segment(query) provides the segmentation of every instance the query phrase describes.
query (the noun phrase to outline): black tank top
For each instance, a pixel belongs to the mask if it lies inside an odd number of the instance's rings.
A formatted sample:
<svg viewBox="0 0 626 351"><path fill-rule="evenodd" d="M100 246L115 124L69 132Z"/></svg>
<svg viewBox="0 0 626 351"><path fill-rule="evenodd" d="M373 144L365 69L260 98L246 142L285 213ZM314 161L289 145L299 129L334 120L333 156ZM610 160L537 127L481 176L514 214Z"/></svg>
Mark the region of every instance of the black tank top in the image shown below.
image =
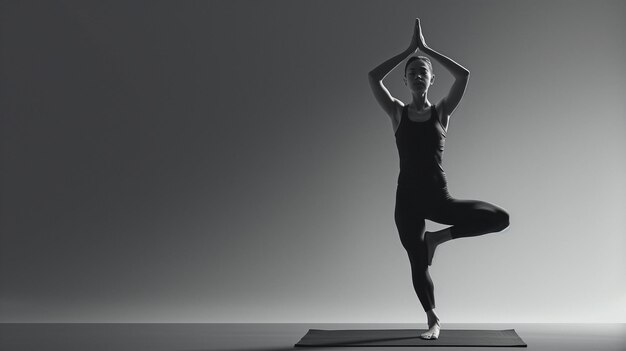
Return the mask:
<svg viewBox="0 0 626 351"><path fill-rule="evenodd" d="M396 143L398 149L400 162L400 172L398 178L398 185L404 185L431 188L447 188L447 183L446 176L442 166L442 159L444 148L446 135L446 131L440 123L435 107L431 104L431 113L430 117L427 121L419 122L413 121L408 118L408 105L403 107L402 113L398 128L395 133Z"/></svg>

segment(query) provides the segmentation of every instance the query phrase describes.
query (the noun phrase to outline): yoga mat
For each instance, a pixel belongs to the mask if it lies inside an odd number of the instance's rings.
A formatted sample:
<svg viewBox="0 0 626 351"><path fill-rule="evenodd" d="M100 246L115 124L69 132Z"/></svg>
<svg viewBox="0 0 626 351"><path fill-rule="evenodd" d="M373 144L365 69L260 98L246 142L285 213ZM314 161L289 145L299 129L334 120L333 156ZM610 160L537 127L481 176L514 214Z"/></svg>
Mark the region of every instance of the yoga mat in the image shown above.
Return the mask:
<svg viewBox="0 0 626 351"><path fill-rule="evenodd" d="M424 340L418 336L427 329L409 329L333 330L310 329L307 333L295 346L344 346L348 347L357 346L447 346L484 347L528 347L518 335L514 329L498 330L441 329L438 340Z"/></svg>

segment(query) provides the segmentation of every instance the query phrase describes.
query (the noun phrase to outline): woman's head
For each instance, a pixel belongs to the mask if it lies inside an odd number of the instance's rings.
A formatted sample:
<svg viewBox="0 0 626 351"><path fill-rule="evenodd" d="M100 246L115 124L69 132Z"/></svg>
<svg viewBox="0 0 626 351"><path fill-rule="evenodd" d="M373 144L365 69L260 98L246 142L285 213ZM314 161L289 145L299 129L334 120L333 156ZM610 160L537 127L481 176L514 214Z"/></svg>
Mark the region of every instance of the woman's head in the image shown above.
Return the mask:
<svg viewBox="0 0 626 351"><path fill-rule="evenodd" d="M413 56L407 60L405 68L404 82L411 90L416 91L428 90L429 86L433 84L435 75L433 73L432 64L429 58L422 56Z"/></svg>

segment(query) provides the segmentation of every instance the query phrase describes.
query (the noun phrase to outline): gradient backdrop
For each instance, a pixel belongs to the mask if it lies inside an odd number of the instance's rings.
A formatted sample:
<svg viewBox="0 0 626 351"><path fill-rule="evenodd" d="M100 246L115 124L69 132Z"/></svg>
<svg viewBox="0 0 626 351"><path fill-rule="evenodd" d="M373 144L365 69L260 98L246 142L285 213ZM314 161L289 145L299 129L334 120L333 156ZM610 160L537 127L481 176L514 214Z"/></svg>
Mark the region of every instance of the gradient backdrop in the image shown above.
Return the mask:
<svg viewBox="0 0 626 351"><path fill-rule="evenodd" d="M451 241L439 247L431 270L441 322L626 322L626 118L624 97L626 92L626 1L295 1L189 1L173 2L1 1L0 76L1 147L0 322L423 322L427 321L412 287L408 257L400 242L393 217L399 163L391 122L374 98L366 78L369 70L408 47L415 18L420 17L427 44L472 71L466 95L451 119L443 162L453 197L489 201L510 211L512 225L501 233ZM429 94L430 102L439 102L451 86L452 76L434 61L436 81ZM383 81L393 95L408 104L411 98L401 79L404 62ZM427 231L445 227L427 221Z"/></svg>

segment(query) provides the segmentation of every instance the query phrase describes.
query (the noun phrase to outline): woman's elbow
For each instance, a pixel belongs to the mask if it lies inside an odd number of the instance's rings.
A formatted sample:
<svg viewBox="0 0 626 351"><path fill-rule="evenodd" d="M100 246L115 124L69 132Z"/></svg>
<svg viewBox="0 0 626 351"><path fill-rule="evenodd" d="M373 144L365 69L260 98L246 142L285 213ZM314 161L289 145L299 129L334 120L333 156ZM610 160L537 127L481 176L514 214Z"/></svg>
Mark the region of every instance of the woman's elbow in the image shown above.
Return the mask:
<svg viewBox="0 0 626 351"><path fill-rule="evenodd" d="M469 78L470 74L471 73L467 70L464 69L454 74L455 79L458 80L463 80L467 81Z"/></svg>

